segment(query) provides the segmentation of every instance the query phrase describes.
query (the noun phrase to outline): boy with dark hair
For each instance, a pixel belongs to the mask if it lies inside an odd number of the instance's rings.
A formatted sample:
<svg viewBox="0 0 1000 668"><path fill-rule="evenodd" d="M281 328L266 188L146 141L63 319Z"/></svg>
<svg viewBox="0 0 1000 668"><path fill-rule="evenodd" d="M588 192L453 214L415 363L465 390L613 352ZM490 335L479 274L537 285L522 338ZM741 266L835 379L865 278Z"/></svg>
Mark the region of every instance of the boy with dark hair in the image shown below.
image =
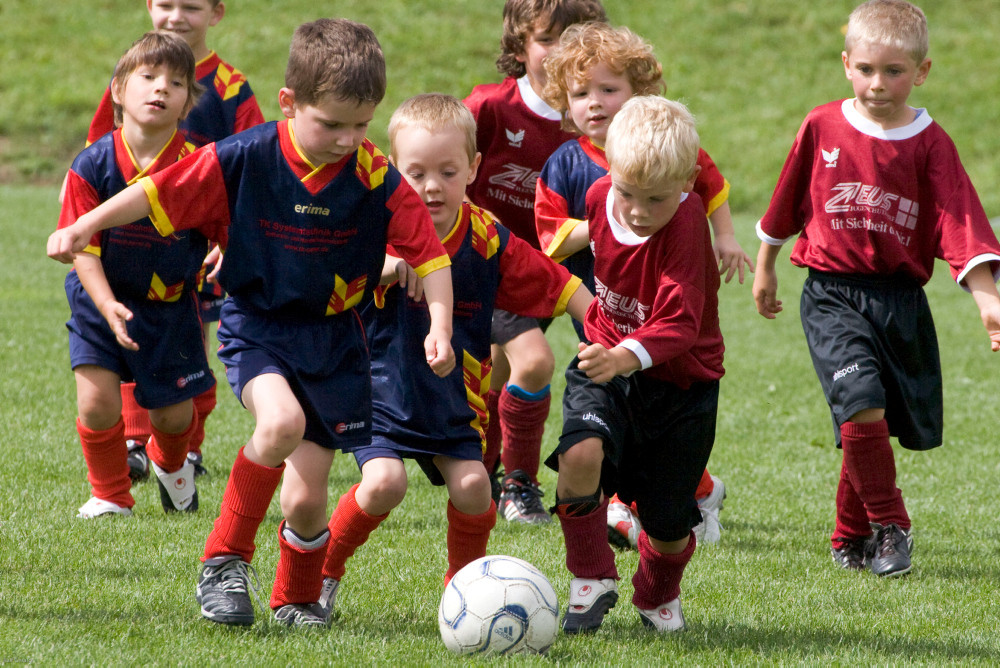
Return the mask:
<svg viewBox="0 0 1000 668"><path fill-rule="evenodd" d="M227 249L219 280L229 294L220 316L220 354L233 390L255 418L255 431L233 464L219 515L206 544L196 595L204 616L218 623L248 625L254 621L248 575L256 534L284 472L286 488L316 490L307 503L293 502L282 489L282 507L291 509L279 528L280 555L274 591L294 599L320 601L319 583L302 577L303 570L324 559L326 540L326 486L334 450L369 442L371 431L370 357L361 322L354 309L379 281L388 243L422 276L430 317L430 330L423 343L424 358L438 376L446 376L456 364L450 344L452 301L450 263L423 202L364 134L385 89L385 63L377 38L367 26L342 19L322 19L298 27L291 44L286 81L277 98L287 120L264 124L202 148L186 162L140 182L49 239L49 256L65 261L82 248L92 232L149 213L162 235L186 227L202 229ZM303 624L301 610L281 604L274 613L281 622Z"/></svg>
<svg viewBox="0 0 1000 668"><path fill-rule="evenodd" d="M477 144L484 157L477 177L467 190L470 200L494 213L512 233L539 249L533 214L535 183L548 155L573 136L559 128L559 115L540 97L546 81L543 61L565 28L578 22L606 20L600 0L507 0L503 12L502 52L496 66L506 78L499 84L477 85L465 100L477 123ZM506 475L496 491L500 514L508 520L530 523L550 521L542 502L537 478L542 436L551 401L550 384L556 361L538 321L499 310L494 315L492 338L493 378L488 398L488 411L496 417L487 433L486 468L493 475L501 458Z"/></svg>
<svg viewBox="0 0 1000 668"><path fill-rule="evenodd" d="M718 318L719 273L703 204L690 194L698 174L699 140L691 114L682 104L654 96L636 96L625 102L608 128L606 150L610 174L596 181L587 194L586 209L597 296L584 321L586 339L566 373L562 436L546 464L558 471L556 512L565 538L567 567L574 577L562 626L565 633L595 632L618 598L615 554L606 540L608 496L616 493L624 503L634 502L643 528L638 537L639 565L633 579L633 601L644 624L662 633L684 629L679 582L698 542L692 529L702 521L694 495L713 447L724 346Z"/></svg>
<svg viewBox="0 0 1000 668"><path fill-rule="evenodd" d="M912 526L898 486L890 435L907 449L926 450L942 445L942 380L936 335L923 285L930 279L935 258L945 259L957 284L972 293L995 352L1000 348L1000 299L994 282L1000 273L1000 246L951 139L926 111L906 104L912 89L924 83L930 69L926 18L920 9L902 0L873 0L857 7L850 15L842 61L856 97L819 106L806 116L780 175L771 204L757 227L761 243L753 292L759 314L772 320L783 308L777 297L775 261L782 245L798 235L791 256L793 264L809 268L801 298L801 319L812 360L832 414L835 442L843 451L831 549L838 566L888 577L904 575L911 570Z"/></svg>
<svg viewBox="0 0 1000 668"><path fill-rule="evenodd" d="M194 289L201 261L208 249L207 239L197 231L183 232L168 240L161 239L146 216L138 213L121 228L87 237L65 282L72 315L69 320L70 358L76 380L79 415L77 426L92 488L92 498L79 509L78 517L89 518L107 514L130 515L134 500L130 493L125 432L119 392L121 380L135 380L137 399L151 414L149 453L160 489L161 502L165 511L193 511L199 508L193 466L186 461L187 448L198 421L192 398L215 384L202 344ZM74 161L69 176L58 227L63 228L142 177L158 173L194 150L177 130L178 121L189 111L202 90L195 79L195 59L187 43L170 33L151 32L135 42L117 63L110 91L121 127L85 149Z"/></svg>
<svg viewBox="0 0 1000 668"><path fill-rule="evenodd" d="M243 73L221 59L207 44L207 32L224 18L226 7L222 0L146 0L146 7L154 29L175 33L190 46L196 60L196 79L205 91L179 125L190 143L197 148L262 123L264 119L254 94ZM130 476L136 481L148 476L148 458L145 447L150 434L148 415L136 402L134 396L134 383L124 383L121 389L126 435L129 445L129 460ZM224 294L217 284L205 280L206 272L199 276L198 294L206 351L210 355L215 348L211 341L211 323L218 321ZM205 434L205 421L216 405L216 384L194 399L198 412L198 422L189 447L188 459L194 464L197 476L205 472L201 450ZM105 92L89 128L87 138L88 145L120 125L120 119L115 116L110 87Z"/></svg>

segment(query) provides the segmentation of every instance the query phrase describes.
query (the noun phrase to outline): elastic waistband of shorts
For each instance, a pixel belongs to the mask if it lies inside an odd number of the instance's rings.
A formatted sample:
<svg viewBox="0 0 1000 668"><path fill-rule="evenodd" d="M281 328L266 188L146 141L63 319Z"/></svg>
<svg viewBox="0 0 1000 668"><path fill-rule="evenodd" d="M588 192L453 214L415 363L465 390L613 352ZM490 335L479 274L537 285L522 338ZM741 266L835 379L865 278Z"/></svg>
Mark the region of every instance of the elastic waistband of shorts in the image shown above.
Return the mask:
<svg viewBox="0 0 1000 668"><path fill-rule="evenodd" d="M848 274L824 272L809 267L808 272L809 278L828 283L833 283L870 288L911 290L923 288L921 282L912 276L901 274L882 275L878 274Z"/></svg>

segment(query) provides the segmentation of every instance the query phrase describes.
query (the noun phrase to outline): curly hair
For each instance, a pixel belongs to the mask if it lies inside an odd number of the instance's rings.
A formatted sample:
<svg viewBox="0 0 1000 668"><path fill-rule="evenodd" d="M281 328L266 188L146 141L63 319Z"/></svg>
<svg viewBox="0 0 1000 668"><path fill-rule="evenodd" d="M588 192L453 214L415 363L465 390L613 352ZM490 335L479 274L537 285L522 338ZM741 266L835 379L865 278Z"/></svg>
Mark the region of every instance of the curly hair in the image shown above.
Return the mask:
<svg viewBox="0 0 1000 668"><path fill-rule="evenodd" d="M525 41L539 22L547 22L544 28L549 29L558 26L564 29L575 24L590 21L607 21L605 11L599 0L507 0L503 12L503 32L501 38L501 54L496 62L497 70L507 76L518 78L524 76L526 72L525 64L516 59L525 53Z"/></svg>

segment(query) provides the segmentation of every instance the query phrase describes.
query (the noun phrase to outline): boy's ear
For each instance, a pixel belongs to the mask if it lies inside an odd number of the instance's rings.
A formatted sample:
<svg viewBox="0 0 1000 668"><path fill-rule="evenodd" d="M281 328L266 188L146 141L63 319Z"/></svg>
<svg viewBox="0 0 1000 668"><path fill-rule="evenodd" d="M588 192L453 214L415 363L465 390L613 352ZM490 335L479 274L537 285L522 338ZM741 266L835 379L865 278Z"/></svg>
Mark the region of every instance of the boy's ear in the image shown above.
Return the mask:
<svg viewBox="0 0 1000 668"><path fill-rule="evenodd" d="M470 172L469 176L467 180L467 185L470 185L475 179L477 175L478 169L481 163L482 155L480 152L477 152L470 166Z"/></svg>
<svg viewBox="0 0 1000 668"><path fill-rule="evenodd" d="M701 166L696 164L690 176L682 188L682 192L689 193L693 191L694 185L701 170Z"/></svg>
<svg viewBox="0 0 1000 668"><path fill-rule="evenodd" d="M931 66L931 59L926 58L918 65L916 77L914 83L915 86L922 85L928 76Z"/></svg>
<svg viewBox="0 0 1000 668"><path fill-rule="evenodd" d="M225 2L219 2L213 9L211 17L209 21L209 26L211 27L217 25L221 21L224 16L225 12Z"/></svg>
<svg viewBox="0 0 1000 668"><path fill-rule="evenodd" d="M112 100L115 104L121 105L120 94L120 83L118 77L114 77L111 82L109 89L111 94Z"/></svg>
<svg viewBox="0 0 1000 668"><path fill-rule="evenodd" d="M279 90L278 97L279 106L284 116L289 119L295 117L295 95L294 91L286 87L283 87Z"/></svg>
<svg viewBox="0 0 1000 668"><path fill-rule="evenodd" d="M849 61L849 56L846 51L842 51L842 61L845 71L845 75L848 80L851 80L851 75Z"/></svg>

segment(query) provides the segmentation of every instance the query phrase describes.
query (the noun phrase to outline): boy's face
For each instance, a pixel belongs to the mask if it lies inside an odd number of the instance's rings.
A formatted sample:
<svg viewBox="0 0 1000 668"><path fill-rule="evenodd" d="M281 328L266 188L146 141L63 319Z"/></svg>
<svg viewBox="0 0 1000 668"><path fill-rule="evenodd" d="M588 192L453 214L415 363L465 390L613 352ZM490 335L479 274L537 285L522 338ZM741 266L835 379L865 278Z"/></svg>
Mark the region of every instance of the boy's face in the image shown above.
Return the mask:
<svg viewBox="0 0 1000 668"><path fill-rule="evenodd" d="M453 227L465 196L466 188L475 178L481 157L478 153L471 165L469 161L466 135L457 128L442 128L432 131L415 125L403 125L396 133L393 143L393 161L397 168L422 199L429 211L439 237L443 238Z"/></svg>
<svg viewBox="0 0 1000 668"><path fill-rule="evenodd" d="M633 96L633 90L629 78L624 74L615 74L605 63L598 63L587 73L588 79L567 82L568 109L571 119L579 130L599 146L604 146L608 128L614 116L625 102Z"/></svg>
<svg viewBox="0 0 1000 668"><path fill-rule="evenodd" d="M208 49L205 45L208 29L218 23L223 17L226 8L222 2L214 6L211 0L147 0L147 8L154 28L172 32L183 38L195 52L195 56L200 60L204 55L198 51Z"/></svg>
<svg viewBox="0 0 1000 668"><path fill-rule="evenodd" d="M153 131L174 128L187 110L189 83L186 77L170 70L166 65L142 65L129 75L122 86L116 79L111 86L113 100L122 107L124 124L134 123L146 131Z"/></svg>
<svg viewBox="0 0 1000 668"><path fill-rule="evenodd" d="M549 26L549 21L547 17L543 17L535 22L525 39L523 52L515 57L517 61L524 64L529 81L535 91L540 93L546 82L547 78L543 63L550 50L558 44L559 38L564 28L559 25Z"/></svg>
<svg viewBox="0 0 1000 668"><path fill-rule="evenodd" d="M612 187L615 219L638 237L649 237L665 227L673 217L680 205L682 194L692 190L698 168L686 182L679 182L664 178L645 187L641 187L630 182L619 174L612 165L611 171Z"/></svg>
<svg viewBox="0 0 1000 668"><path fill-rule="evenodd" d="M906 102L913 87L921 85L925 80L930 68L931 62L928 58L918 65L906 51L893 46L859 43L854 46L849 54L845 51L841 54L846 76L851 82L856 99L855 106L858 112L885 130L905 125L913 120L914 113Z"/></svg>
<svg viewBox="0 0 1000 668"><path fill-rule="evenodd" d="M326 95L314 104L301 104L296 101L294 91L283 87L279 92L279 105L284 115L289 119L296 145L312 166L338 162L357 151L365 137L377 105L370 103L360 103L354 99L340 99L332 95Z"/></svg>

